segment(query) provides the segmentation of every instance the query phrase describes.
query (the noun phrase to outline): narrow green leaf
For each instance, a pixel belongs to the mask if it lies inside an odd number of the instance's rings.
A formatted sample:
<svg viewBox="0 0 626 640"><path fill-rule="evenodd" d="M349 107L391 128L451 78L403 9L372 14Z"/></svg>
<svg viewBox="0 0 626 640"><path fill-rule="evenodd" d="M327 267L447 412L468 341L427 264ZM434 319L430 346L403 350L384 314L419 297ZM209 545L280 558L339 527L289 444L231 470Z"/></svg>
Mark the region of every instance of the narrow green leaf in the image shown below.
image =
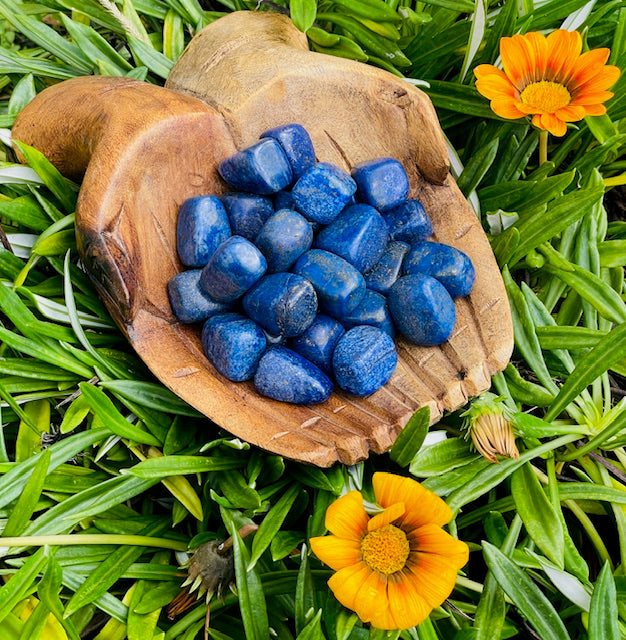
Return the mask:
<svg viewBox="0 0 626 640"><path fill-rule="evenodd" d="M163 79L167 79L173 65L173 61L160 52L156 50L150 45L136 38L129 36L129 45L135 59L139 65L144 65L153 73L157 76Z"/></svg>
<svg viewBox="0 0 626 640"><path fill-rule="evenodd" d="M595 585L591 600L589 616L588 636L589 640L604 640L620 637L620 631L618 621L617 599L615 583L608 562L606 562L601 570Z"/></svg>
<svg viewBox="0 0 626 640"><path fill-rule="evenodd" d="M50 460L48 468L49 473L95 443L107 437L112 433L106 428L88 430L55 443L46 449L50 454ZM18 497L40 459L45 453L41 452L15 466L0 478L0 508L4 507Z"/></svg>
<svg viewBox="0 0 626 640"><path fill-rule="evenodd" d="M497 465L491 465L479 473L468 483L451 494L447 501L451 509L456 512L465 505L486 493L501 483L517 469L530 460L547 452L556 449L577 439L579 434L569 434L545 443L539 446L524 452L516 459L503 460Z"/></svg>
<svg viewBox="0 0 626 640"><path fill-rule="evenodd" d="M562 570L564 566L564 534L560 519L548 499L531 467L530 462L519 467L511 476L511 491L518 512L530 537L541 551Z"/></svg>
<svg viewBox="0 0 626 640"><path fill-rule="evenodd" d="M126 545L117 548L93 571L88 574L85 580L75 592L67 604L65 610L65 617L69 617L82 607L95 601L104 594L114 585L130 566L138 560L144 552L146 548ZM167 530L167 524L163 522L155 522L140 530L139 535L152 536L159 536Z"/></svg>
<svg viewBox="0 0 626 640"><path fill-rule="evenodd" d="M163 412L192 417L203 417L200 413L162 385L151 382L134 380L114 380L112 381L103 381L100 386L141 405Z"/></svg>
<svg viewBox="0 0 626 640"><path fill-rule="evenodd" d="M580 360L574 370L569 375L544 418L547 422L554 420L565 407L584 389L609 368L611 364L622 358L626 350L626 322L616 327Z"/></svg>
<svg viewBox="0 0 626 640"><path fill-rule="evenodd" d="M38 586L38 594L41 600L63 627L70 640L81 640L72 621L64 618L63 605L59 595L62 585L62 569L54 557L50 557L43 577Z"/></svg>
<svg viewBox="0 0 626 640"><path fill-rule="evenodd" d="M51 455L50 448L43 451L27 481L19 498L11 511L5 527L1 535L5 537L20 536L35 510L41 494L46 476L49 467Z"/></svg>
<svg viewBox="0 0 626 640"><path fill-rule="evenodd" d="M290 16L294 24L300 31L305 32L314 24L317 12L317 0L290 0L289 6L290 10Z"/></svg>
<svg viewBox="0 0 626 640"><path fill-rule="evenodd" d="M307 547L304 543L301 550L301 561L296 585L295 596L295 619L296 631L298 634L306 627L307 621L307 613L311 610L317 610L317 605L316 592L309 564Z"/></svg>
<svg viewBox="0 0 626 640"><path fill-rule="evenodd" d="M231 513L228 509L220 507L222 518L230 535L233 539L233 550L236 580L241 617L244 627L247 640L265 640L270 637L266 603L263 586L255 568L250 571L246 571L249 561L249 553L239 534Z"/></svg>
<svg viewBox="0 0 626 640"><path fill-rule="evenodd" d="M0 622L4 621L18 602L24 598L28 593L40 572L44 569L48 561L48 557L44 553L44 549L39 549L25 561L21 568L16 572L6 584L0 588Z"/></svg>
<svg viewBox="0 0 626 640"><path fill-rule="evenodd" d="M226 458L180 455L170 455L161 457L149 458L128 469L128 472L138 477L147 479L151 478L158 479L171 476L178 476L215 471L222 471L241 467L241 462L235 458Z"/></svg>
<svg viewBox="0 0 626 640"><path fill-rule="evenodd" d="M93 411L113 433L123 438L127 438L132 441L143 444L153 445L158 447L161 443L153 436L145 431L130 423L122 416L113 403L102 390L88 383L79 383L79 387Z"/></svg>
<svg viewBox="0 0 626 640"><path fill-rule="evenodd" d="M459 177L457 182L460 189L466 196L474 190L480 183L482 179L495 160L499 144L499 138L496 137L485 145L472 153L471 157L465 164L463 171Z"/></svg>
<svg viewBox="0 0 626 640"><path fill-rule="evenodd" d="M48 161L42 153L34 148L19 141L13 140L13 144L17 147L26 160L29 166L33 168L41 178L45 184L59 201L66 213L72 213L75 209L78 188L76 184L61 175L61 173Z"/></svg>
<svg viewBox="0 0 626 640"><path fill-rule="evenodd" d="M474 461L481 457L476 453L471 451L470 447L467 441L462 438L448 438L442 441L420 449L413 459L409 469L410 473L418 477L426 477L437 476Z"/></svg>
<svg viewBox="0 0 626 640"><path fill-rule="evenodd" d="M250 564L249 569L254 566L264 552L270 545L282 527L283 523L302 488L299 483L295 483L290 486L266 515L254 537L252 544Z"/></svg>
<svg viewBox="0 0 626 640"><path fill-rule="evenodd" d="M391 459L397 464L402 467L408 466L421 447L427 434L430 421L430 410L428 406L424 406L413 414L396 439L389 453Z"/></svg>
<svg viewBox="0 0 626 640"><path fill-rule="evenodd" d="M556 392L557 388L549 372L542 354L528 305L521 291L513 280L507 267L505 267L502 273L511 308L514 331L515 345L539 380L548 390Z"/></svg>
<svg viewBox="0 0 626 640"><path fill-rule="evenodd" d="M511 560L498 549L487 542L482 542L483 552L488 566L498 582L505 592L543 640L571 640L563 623L551 603L527 575Z"/></svg>

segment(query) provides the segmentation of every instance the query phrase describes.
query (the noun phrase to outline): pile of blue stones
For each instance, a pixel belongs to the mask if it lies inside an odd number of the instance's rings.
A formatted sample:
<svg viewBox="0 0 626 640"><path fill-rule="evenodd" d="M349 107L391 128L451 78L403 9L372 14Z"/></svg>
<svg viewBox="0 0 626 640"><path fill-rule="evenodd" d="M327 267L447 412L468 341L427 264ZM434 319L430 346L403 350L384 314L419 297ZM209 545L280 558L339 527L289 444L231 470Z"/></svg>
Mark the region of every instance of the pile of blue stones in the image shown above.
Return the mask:
<svg viewBox="0 0 626 640"><path fill-rule="evenodd" d="M396 330L416 345L433 346L448 340L456 321L454 298L468 295L474 282L474 268L468 256L454 247L426 240L432 233L432 224L420 201L408 198L409 182L402 163L392 158L378 158L355 166L350 175L331 163L318 162L308 132L299 124L289 124L266 131L255 144L224 160L217 169L222 177L235 191L220 196L208 195L188 199L181 205L177 226L177 248L181 262L189 269L176 275L168 284L169 302L180 323L203 323L202 340L206 355L217 370L231 381L253 380L257 391L264 396L290 403L321 403L330 396L334 381L343 390L363 398L388 382L398 362L393 336Z"/></svg>

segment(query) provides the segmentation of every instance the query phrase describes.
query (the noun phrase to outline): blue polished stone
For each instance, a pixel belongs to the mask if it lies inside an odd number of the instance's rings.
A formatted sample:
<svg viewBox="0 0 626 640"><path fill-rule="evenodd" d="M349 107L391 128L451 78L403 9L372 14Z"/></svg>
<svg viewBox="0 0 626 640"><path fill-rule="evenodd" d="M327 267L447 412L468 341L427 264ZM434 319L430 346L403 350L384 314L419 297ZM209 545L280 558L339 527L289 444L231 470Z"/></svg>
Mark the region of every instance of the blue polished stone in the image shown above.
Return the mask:
<svg viewBox="0 0 626 640"><path fill-rule="evenodd" d="M286 155L292 170L295 181L316 163L316 158L313 144L309 135L305 128L301 125L293 123L284 125L268 130L261 134L260 138L274 138L281 146Z"/></svg>
<svg viewBox="0 0 626 640"><path fill-rule="evenodd" d="M301 256L291 270L310 280L317 294L320 311L339 319L353 310L360 302L365 292L365 283L362 274L341 257L323 250L312 249Z"/></svg>
<svg viewBox="0 0 626 640"><path fill-rule="evenodd" d="M174 276L168 283L167 290L170 303L173 313L180 322L185 323L201 322L216 314L228 310L228 305L217 302L206 296L199 288L199 281L201 273L201 269L190 269Z"/></svg>
<svg viewBox="0 0 626 640"><path fill-rule="evenodd" d="M287 271L303 253L310 249L313 239L313 230L310 223L301 215L294 210L284 209L277 212L267 220L256 238L255 243L266 258L269 272Z"/></svg>
<svg viewBox="0 0 626 640"><path fill-rule="evenodd" d="M378 262L365 275L366 286L370 289L374 290L386 296L390 288L402 273L403 262L410 248L408 244L398 241L389 242Z"/></svg>
<svg viewBox="0 0 626 640"><path fill-rule="evenodd" d="M263 328L271 334L277 336L293 337L303 332L313 321L317 313L317 296L312 284L306 278L294 273L281 272L267 275L260 279L243 297L243 307L246 313Z"/></svg>
<svg viewBox="0 0 626 640"><path fill-rule="evenodd" d="M351 313L346 315L341 318L341 322L346 329L361 325L370 325L380 328L392 337L395 335L395 328L390 314L385 296L373 290L367 289L360 303Z"/></svg>
<svg viewBox="0 0 626 640"><path fill-rule="evenodd" d="M407 339L416 344L424 346L433 346L445 342L450 336L454 328L456 320L456 313L454 303L450 295L442 284L437 280L425 274L416 273L399 278L389 291L388 303L391 314L397 328Z"/></svg>
<svg viewBox="0 0 626 640"><path fill-rule="evenodd" d="M312 363L290 349L280 346L276 346L268 349L261 359L254 378L255 387L260 394L276 400L298 404L311 404L325 402L333 391L333 384L329 377Z"/></svg>
<svg viewBox="0 0 626 640"><path fill-rule="evenodd" d="M475 279L475 270L471 259L464 253L452 246L434 242L421 242L413 245L404 263L404 270L405 274L418 273L424 273L437 279L448 291L453 298L466 296L471 292Z"/></svg>
<svg viewBox="0 0 626 640"><path fill-rule="evenodd" d="M237 190L264 195L273 194L287 187L292 181L292 172L287 158L280 144L272 138L266 138L243 150L239 151L219 164L218 171L224 180Z"/></svg>
<svg viewBox="0 0 626 640"><path fill-rule="evenodd" d="M338 342L333 355L333 370L337 384L344 390L354 395L361 397L369 395L387 383L394 372L397 362L397 354L393 340L387 333L376 327L365 325L360 325L348 330Z"/></svg>
<svg viewBox="0 0 626 640"><path fill-rule="evenodd" d="M278 211L282 209L295 209L295 205L293 197L290 191L282 190L273 195L273 203L275 211Z"/></svg>
<svg viewBox="0 0 626 640"><path fill-rule="evenodd" d="M334 221L320 231L315 239L315 247L334 253L342 257L362 273L367 271L377 263L385 249L388 239L388 231L386 222L376 209L368 205L358 204L347 207L336 217Z"/></svg>
<svg viewBox="0 0 626 640"><path fill-rule="evenodd" d="M353 179L344 171L329 163L319 162L297 180L291 191L297 210L311 221L326 224L330 223L346 205L356 190L356 185Z"/></svg>
<svg viewBox="0 0 626 640"><path fill-rule="evenodd" d="M205 353L218 372L230 380L239 382L251 379L254 375L260 359L266 349L266 339L262 330L254 321L241 315L233 313L225 313L214 316L205 322L202 332L202 342Z"/></svg>
<svg viewBox="0 0 626 640"><path fill-rule="evenodd" d="M177 249L181 262L187 267L203 267L207 263L217 247L231 235L231 229L228 217L220 199L214 196L197 196L185 200L180 208L177 223Z"/></svg>
<svg viewBox="0 0 626 640"><path fill-rule="evenodd" d="M291 348L328 374L332 374L332 355L338 341L345 332L344 328L341 323L331 317L319 314L306 330L291 341Z"/></svg>
<svg viewBox="0 0 626 640"><path fill-rule="evenodd" d="M386 211L398 205L408 197L409 191L409 181L404 167L398 160L391 158L379 158L357 164L352 170L352 175L357 185L357 199L382 211Z"/></svg>
<svg viewBox="0 0 626 640"><path fill-rule="evenodd" d="M227 303L233 302L242 295L263 276L267 268L267 264L263 254L250 242L241 236L233 236L219 246L207 265L203 268L200 279L199 286L204 293L218 302Z"/></svg>
<svg viewBox="0 0 626 640"><path fill-rule="evenodd" d="M422 204L418 200L410 199L386 212L384 217L388 225L391 240L397 240L412 244L419 241L424 240L433 233L433 229L431 221Z"/></svg>
<svg viewBox="0 0 626 640"><path fill-rule="evenodd" d="M274 211L273 205L271 199L265 196L246 193L228 193L221 196L221 200L228 215L233 235L239 235L251 241L254 241L261 228L269 218L273 215Z"/></svg>

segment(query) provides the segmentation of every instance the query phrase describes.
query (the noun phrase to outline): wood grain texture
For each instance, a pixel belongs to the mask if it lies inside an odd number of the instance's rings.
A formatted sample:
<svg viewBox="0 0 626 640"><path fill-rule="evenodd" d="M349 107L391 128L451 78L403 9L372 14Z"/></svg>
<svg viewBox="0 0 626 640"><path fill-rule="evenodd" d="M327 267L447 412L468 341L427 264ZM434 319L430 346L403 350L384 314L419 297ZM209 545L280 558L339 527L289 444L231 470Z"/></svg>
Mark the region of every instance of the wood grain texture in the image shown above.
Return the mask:
<svg viewBox="0 0 626 640"><path fill-rule="evenodd" d="M65 174L76 179L84 175L76 213L81 255L109 310L143 360L166 386L231 433L264 449L324 468L339 460L347 465L388 449L415 410L428 404L432 421L490 387L490 376L506 367L513 345L510 313L500 273L480 223L448 173L446 146L432 106L425 94L388 73L368 66L307 51L305 37L279 14L237 12L220 19L198 34L175 66L165 89L125 79L88 77L67 81L44 91L17 117L13 137L38 148ZM181 325L173 318L166 295L166 284L181 268L174 245L177 210L185 198L204 193L222 194L228 188L215 172L218 162L257 139L262 130L289 122L300 122L310 131L319 159L347 168L360 161L385 155L400 158L409 173L413 196L421 199L433 221L436 240L451 244L466 252L476 265L477 279L470 297L456 302L458 321L451 339L441 347L422 348L398 339L399 364L389 384L362 400L336 391L326 403L313 406L290 405L259 397L251 383L232 383L217 373L202 352L199 328Z"/></svg>

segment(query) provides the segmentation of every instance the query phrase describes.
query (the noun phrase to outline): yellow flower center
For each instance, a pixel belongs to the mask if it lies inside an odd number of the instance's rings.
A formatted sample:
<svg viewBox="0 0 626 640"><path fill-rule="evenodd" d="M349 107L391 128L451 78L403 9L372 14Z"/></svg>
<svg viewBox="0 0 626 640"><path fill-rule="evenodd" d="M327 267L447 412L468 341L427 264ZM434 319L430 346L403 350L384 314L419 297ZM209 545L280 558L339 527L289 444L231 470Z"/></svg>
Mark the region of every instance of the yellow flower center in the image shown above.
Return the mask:
<svg viewBox="0 0 626 640"><path fill-rule="evenodd" d="M538 82L534 82L526 86L520 94L521 101L545 113L554 114L558 109L568 106L571 100L571 96L566 87L559 83L550 81L543 80Z"/></svg>
<svg viewBox="0 0 626 640"><path fill-rule="evenodd" d="M389 524L368 533L364 538L361 545L361 551L364 562L373 570L389 575L403 569L410 552L409 544L405 532L393 525Z"/></svg>

